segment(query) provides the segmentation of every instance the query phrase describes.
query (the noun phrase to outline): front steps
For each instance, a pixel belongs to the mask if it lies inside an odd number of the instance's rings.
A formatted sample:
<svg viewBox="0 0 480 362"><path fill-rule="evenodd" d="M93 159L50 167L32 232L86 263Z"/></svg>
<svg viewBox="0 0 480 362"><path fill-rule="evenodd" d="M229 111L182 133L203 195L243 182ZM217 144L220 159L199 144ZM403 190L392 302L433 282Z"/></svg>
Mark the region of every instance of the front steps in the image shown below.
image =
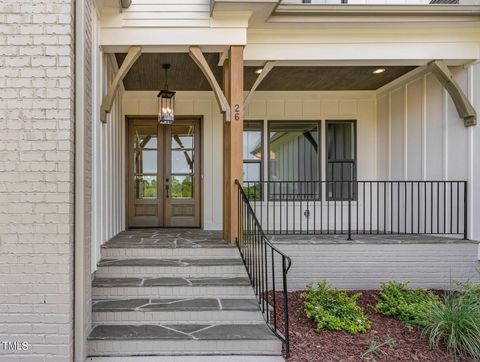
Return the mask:
<svg viewBox="0 0 480 362"><path fill-rule="evenodd" d="M145 358L156 356L202 356L258 356L258 361L269 356L281 359L281 343L265 324L238 250L221 239L220 235L199 230L135 230L124 232L104 245L93 283L92 319L93 329L89 337L88 347L90 358L116 358L120 361L135 356Z"/></svg>

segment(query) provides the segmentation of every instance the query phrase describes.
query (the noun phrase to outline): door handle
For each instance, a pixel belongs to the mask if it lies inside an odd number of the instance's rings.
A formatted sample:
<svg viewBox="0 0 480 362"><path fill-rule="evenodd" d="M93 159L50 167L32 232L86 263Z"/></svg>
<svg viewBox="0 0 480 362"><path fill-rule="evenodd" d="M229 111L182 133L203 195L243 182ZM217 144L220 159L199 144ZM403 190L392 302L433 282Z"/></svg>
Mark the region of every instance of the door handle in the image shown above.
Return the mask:
<svg viewBox="0 0 480 362"><path fill-rule="evenodd" d="M165 186L166 190L166 198L169 198L169 180L167 177L166 182L166 188Z"/></svg>

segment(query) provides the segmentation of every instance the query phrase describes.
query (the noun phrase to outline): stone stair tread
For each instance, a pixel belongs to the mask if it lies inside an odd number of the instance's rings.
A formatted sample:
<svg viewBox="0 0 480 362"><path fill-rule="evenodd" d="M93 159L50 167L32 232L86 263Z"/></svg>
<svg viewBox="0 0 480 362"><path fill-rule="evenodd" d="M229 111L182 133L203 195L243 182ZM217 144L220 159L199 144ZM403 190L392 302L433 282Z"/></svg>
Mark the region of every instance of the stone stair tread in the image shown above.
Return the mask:
<svg viewBox="0 0 480 362"><path fill-rule="evenodd" d="M277 338L269 328L263 323L257 324L167 324L163 325L159 324L129 325L112 325L104 324L94 327L88 338L90 340L173 340L276 340Z"/></svg>
<svg viewBox="0 0 480 362"><path fill-rule="evenodd" d="M144 278L134 277L125 277L111 278L95 277L92 283L92 287L147 287L170 286L174 287L177 286L243 286L250 285L249 277L148 277Z"/></svg>
<svg viewBox="0 0 480 362"><path fill-rule="evenodd" d="M242 258L179 258L181 259L173 258L106 258L99 261L98 266L142 266L149 267L154 266L177 267L200 266L218 266L243 265Z"/></svg>
<svg viewBox="0 0 480 362"><path fill-rule="evenodd" d="M193 248L232 248L236 246L223 240L222 233L217 231L211 231L195 229L158 229L148 230L136 229L134 230L128 230L121 233L111 239L101 246L104 248Z"/></svg>
<svg viewBox="0 0 480 362"><path fill-rule="evenodd" d="M144 312L167 311L255 311L259 310L258 302L252 298L213 298L199 297L197 298L146 298L124 299L110 299L94 300L92 306L93 312L146 311Z"/></svg>

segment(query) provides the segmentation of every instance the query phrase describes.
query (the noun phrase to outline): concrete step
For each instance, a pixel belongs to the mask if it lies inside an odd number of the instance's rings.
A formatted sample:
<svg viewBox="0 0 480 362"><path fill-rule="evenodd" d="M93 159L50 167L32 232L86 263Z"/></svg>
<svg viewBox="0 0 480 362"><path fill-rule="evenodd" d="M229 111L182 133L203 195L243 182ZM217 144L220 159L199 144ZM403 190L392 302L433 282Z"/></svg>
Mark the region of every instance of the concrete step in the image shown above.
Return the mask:
<svg viewBox="0 0 480 362"><path fill-rule="evenodd" d="M88 338L88 352L90 357L98 356L169 355L277 355L281 354L281 342L263 322L258 324L158 324L136 325L110 325L106 324L95 326Z"/></svg>
<svg viewBox="0 0 480 362"><path fill-rule="evenodd" d="M173 276L198 277L203 276L216 276L220 275L225 276L245 276L245 268L240 257L232 258L204 258L106 258L101 260L98 264L98 268L96 272L96 277L134 277Z"/></svg>
<svg viewBox="0 0 480 362"><path fill-rule="evenodd" d="M263 322L262 316L259 312L259 306L256 299L234 298L165 298L158 299L154 298L137 298L135 299L120 299L94 300L92 307L92 319L94 323L121 324L140 324L148 322L165 323L190 323L207 322L214 323L237 322L253 322L258 323Z"/></svg>
<svg viewBox="0 0 480 362"><path fill-rule="evenodd" d="M218 297L216 298L231 296L253 297L253 290L247 277L149 277L103 278L95 277L92 283L92 294L94 299L99 299L135 297L149 297L153 296L170 297Z"/></svg>

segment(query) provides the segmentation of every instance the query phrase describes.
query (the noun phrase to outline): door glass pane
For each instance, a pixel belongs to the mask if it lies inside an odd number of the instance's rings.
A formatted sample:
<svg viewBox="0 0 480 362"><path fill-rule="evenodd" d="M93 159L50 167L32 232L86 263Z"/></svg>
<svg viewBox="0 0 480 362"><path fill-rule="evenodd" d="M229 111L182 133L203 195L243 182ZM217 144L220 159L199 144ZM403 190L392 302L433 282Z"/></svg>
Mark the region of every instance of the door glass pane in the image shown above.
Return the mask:
<svg viewBox="0 0 480 362"><path fill-rule="evenodd" d="M171 175L171 197L175 199L180 199L193 198L193 175Z"/></svg>
<svg viewBox="0 0 480 362"><path fill-rule="evenodd" d="M136 199L153 199L157 198L157 176L135 176L135 181Z"/></svg>
<svg viewBox="0 0 480 362"><path fill-rule="evenodd" d="M172 134L172 141L171 145L172 149L190 149L194 148L194 125L173 125L171 130Z"/></svg>
<svg viewBox="0 0 480 362"><path fill-rule="evenodd" d="M137 129L135 136L135 144L134 146L137 150L137 148L144 149L146 148L151 149L156 149L157 147L157 139L156 135L141 134Z"/></svg>
<svg viewBox="0 0 480 362"><path fill-rule="evenodd" d="M134 167L134 171L136 174L141 173L157 173L157 150L145 150L137 149L134 154L135 160Z"/></svg>
<svg viewBox="0 0 480 362"><path fill-rule="evenodd" d="M193 155L193 151L171 151L171 168L172 166L171 173L193 173L193 166L194 162Z"/></svg>

